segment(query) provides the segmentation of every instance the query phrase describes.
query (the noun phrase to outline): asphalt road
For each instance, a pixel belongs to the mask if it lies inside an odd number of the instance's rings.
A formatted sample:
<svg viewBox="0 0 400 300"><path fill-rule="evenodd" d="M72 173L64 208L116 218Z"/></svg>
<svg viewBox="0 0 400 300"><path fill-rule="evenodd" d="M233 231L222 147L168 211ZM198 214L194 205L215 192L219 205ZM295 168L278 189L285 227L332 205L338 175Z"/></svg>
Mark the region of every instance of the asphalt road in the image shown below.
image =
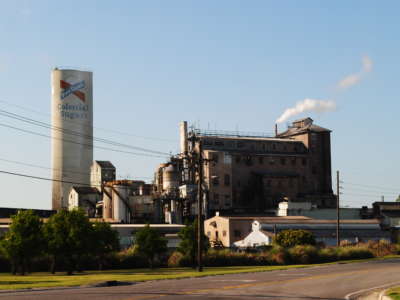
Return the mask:
<svg viewBox="0 0 400 300"><path fill-rule="evenodd" d="M131 300L158 299L162 300L185 299L216 299L220 300L227 299L247 300L264 299L271 299L275 300L282 299L297 300L312 299L316 300L339 299L352 299L357 296L357 292L374 287L391 284L400 283L400 259L358 263L328 265L317 267L255 273L248 273L175 280L165 280L139 283L128 286L93 288L56 289L52 290L15 292L11 293L0 293L0 299L16 299L20 300L43 299L48 300L93 299Z"/></svg>

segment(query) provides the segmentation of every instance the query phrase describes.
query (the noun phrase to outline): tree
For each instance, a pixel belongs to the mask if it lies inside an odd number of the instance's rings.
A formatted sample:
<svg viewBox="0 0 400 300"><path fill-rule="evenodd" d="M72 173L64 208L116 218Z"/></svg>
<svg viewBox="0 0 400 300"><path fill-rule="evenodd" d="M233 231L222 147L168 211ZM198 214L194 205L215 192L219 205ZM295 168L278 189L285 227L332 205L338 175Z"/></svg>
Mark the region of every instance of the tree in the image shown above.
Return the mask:
<svg viewBox="0 0 400 300"><path fill-rule="evenodd" d="M21 275L25 275L26 270L32 259L37 256L42 252L44 240L41 233L42 225L41 219L31 210L24 211L20 211L15 215L11 217L11 223L8 232L1 238L0 245L1 249L5 255L10 260L12 267L12 273L16 274L19 269Z"/></svg>
<svg viewBox="0 0 400 300"><path fill-rule="evenodd" d="M316 243L314 235L309 231L300 229L298 230L288 229L290 230L284 230L278 233L275 238L275 242L279 245L288 248L298 245L315 245Z"/></svg>
<svg viewBox="0 0 400 300"><path fill-rule="evenodd" d="M400 202L400 194L395 201L398 202Z"/></svg>
<svg viewBox="0 0 400 300"><path fill-rule="evenodd" d="M167 240L163 237L161 235L156 229L151 228L148 223L144 228L138 231L135 235L135 239L136 249L138 254L142 255L147 258L150 268L153 268L154 260L156 256L166 252L167 250Z"/></svg>
<svg viewBox="0 0 400 300"><path fill-rule="evenodd" d="M104 261L106 256L111 253L119 250L119 239L118 232L112 229L108 223L102 222L95 222L93 226L92 243L92 251L93 255L97 258L99 270L102 270Z"/></svg>
<svg viewBox="0 0 400 300"><path fill-rule="evenodd" d="M66 265L68 275L72 274L74 270L78 269L81 258L89 253L91 248L91 237L93 233L93 228L88 218L83 211L78 209L70 211L62 210L50 217L44 228L44 233L47 243L47 251L52 257L52 265L51 270L53 274L55 272L58 259L63 259Z"/></svg>
<svg viewBox="0 0 400 300"><path fill-rule="evenodd" d="M179 231L178 236L181 240L178 246L177 250L185 256L189 257L192 262L192 267L196 267L197 245L197 225L198 223L197 220L192 223L186 223L186 226ZM203 246L202 248L205 253L209 247L209 240L207 236L203 236Z"/></svg>

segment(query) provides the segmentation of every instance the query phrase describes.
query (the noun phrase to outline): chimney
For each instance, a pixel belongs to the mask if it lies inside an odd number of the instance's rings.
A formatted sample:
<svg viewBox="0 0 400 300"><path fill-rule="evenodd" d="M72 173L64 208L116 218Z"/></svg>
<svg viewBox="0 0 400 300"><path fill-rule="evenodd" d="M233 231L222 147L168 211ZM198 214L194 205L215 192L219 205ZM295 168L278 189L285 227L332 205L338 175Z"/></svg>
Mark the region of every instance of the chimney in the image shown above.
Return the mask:
<svg viewBox="0 0 400 300"><path fill-rule="evenodd" d="M278 133L278 126L279 125L275 124L275 137L277 137Z"/></svg>
<svg viewBox="0 0 400 300"><path fill-rule="evenodd" d="M188 145L187 134L188 134L187 129L187 123L186 121L182 121L181 123L180 121L180 150L182 154L187 154L188 149Z"/></svg>

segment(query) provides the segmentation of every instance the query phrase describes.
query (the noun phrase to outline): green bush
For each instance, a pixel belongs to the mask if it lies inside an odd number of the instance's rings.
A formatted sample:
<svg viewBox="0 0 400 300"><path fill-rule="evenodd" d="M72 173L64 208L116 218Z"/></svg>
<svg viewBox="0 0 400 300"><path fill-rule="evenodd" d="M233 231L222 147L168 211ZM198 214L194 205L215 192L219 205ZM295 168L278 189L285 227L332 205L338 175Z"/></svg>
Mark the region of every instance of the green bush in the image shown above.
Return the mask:
<svg viewBox="0 0 400 300"><path fill-rule="evenodd" d="M374 255L371 250L370 251L367 247L359 246L351 246L347 247L340 247L336 248L338 260L364 259L374 257Z"/></svg>
<svg viewBox="0 0 400 300"><path fill-rule="evenodd" d="M295 229L290 229L288 230L284 230L278 233L275 238L275 243L281 246L286 248L290 248L299 245L315 245L316 243L314 235L309 231L305 230L298 229L294 230Z"/></svg>
<svg viewBox="0 0 400 300"><path fill-rule="evenodd" d="M320 262L333 262L338 260L338 257L336 248L323 248L318 250L318 254Z"/></svg>
<svg viewBox="0 0 400 300"><path fill-rule="evenodd" d="M305 264L316 263L320 261L319 254L317 248L311 245L298 245L289 249L289 253L291 262L295 264Z"/></svg>
<svg viewBox="0 0 400 300"><path fill-rule="evenodd" d="M288 252L284 247L277 245L273 247L269 252L271 264L284 265L289 263L290 259L289 253Z"/></svg>

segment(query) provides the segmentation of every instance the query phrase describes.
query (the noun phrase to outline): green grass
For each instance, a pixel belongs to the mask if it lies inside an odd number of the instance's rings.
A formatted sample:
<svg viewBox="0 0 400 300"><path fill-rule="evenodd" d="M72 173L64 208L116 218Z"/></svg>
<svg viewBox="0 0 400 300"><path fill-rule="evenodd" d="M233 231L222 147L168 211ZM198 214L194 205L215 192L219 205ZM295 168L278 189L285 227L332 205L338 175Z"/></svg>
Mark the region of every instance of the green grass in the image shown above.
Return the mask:
<svg viewBox="0 0 400 300"><path fill-rule="evenodd" d="M386 292L386 295L390 297L394 300L400 300L400 287L396 287L391 289Z"/></svg>
<svg viewBox="0 0 400 300"><path fill-rule="evenodd" d="M166 279L174 279L229 274L252 272L258 272L310 267L314 266L334 264L339 262L334 263L299 265L273 266L247 266L225 267L207 267L200 273L190 268L163 268L150 270L146 269L117 270L99 271L87 271L69 276L64 273L58 273L54 275L47 273L34 273L23 276L14 276L8 273L0 273L0 290L28 289L33 288L66 287L87 285L112 280L128 282L133 282ZM338 263L348 263L373 260L375 259L343 261ZM400 256L390 256L389 258L397 258Z"/></svg>

